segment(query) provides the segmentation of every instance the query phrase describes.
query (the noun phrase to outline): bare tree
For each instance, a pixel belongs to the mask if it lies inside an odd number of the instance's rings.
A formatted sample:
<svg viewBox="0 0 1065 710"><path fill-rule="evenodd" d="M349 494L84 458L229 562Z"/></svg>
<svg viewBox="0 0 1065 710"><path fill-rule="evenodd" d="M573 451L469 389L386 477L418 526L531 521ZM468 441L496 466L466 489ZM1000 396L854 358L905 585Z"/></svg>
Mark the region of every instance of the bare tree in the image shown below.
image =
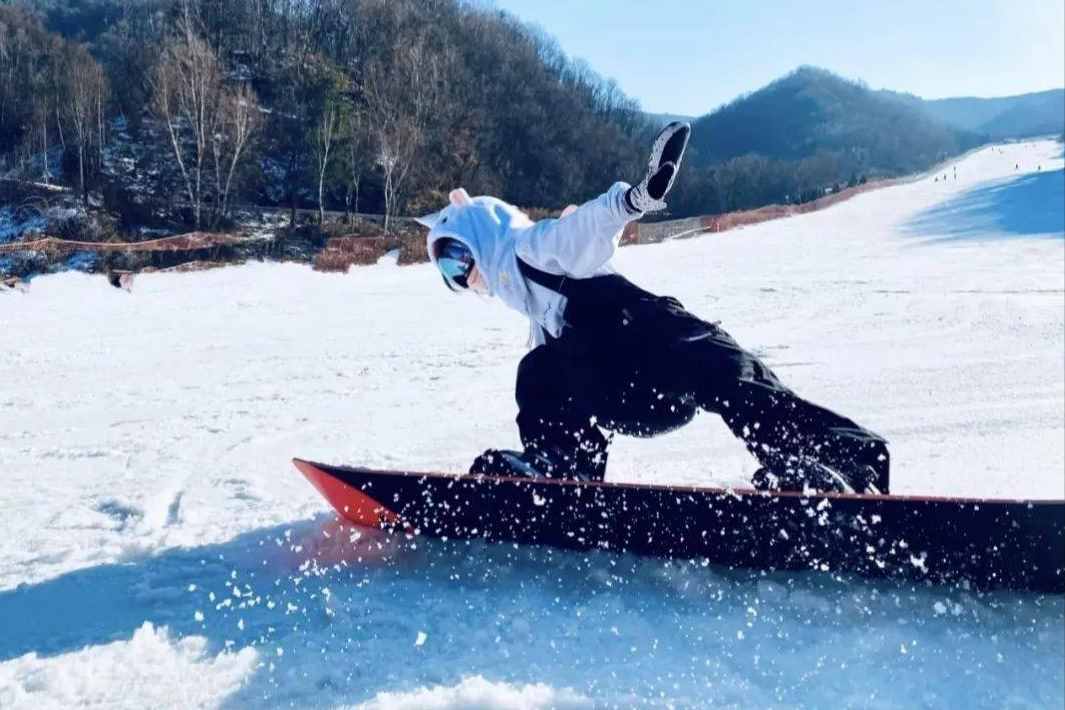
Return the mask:
<svg viewBox="0 0 1065 710"><path fill-rule="evenodd" d="M364 113L359 110L350 111L343 127L346 134L348 182L345 204L345 220L350 222L352 213L358 213L359 205L359 195L361 183L364 173L367 169L367 158L369 154L369 147L367 143L366 122Z"/></svg>
<svg viewBox="0 0 1065 710"><path fill-rule="evenodd" d="M65 71L67 102L67 116L77 148L79 172L79 189L84 203L88 200L85 165L87 149L103 147L99 143L102 139L102 131L98 127L103 121L104 98L107 92L107 81L102 69L82 47L75 47L69 54Z"/></svg>
<svg viewBox="0 0 1065 710"><path fill-rule="evenodd" d="M184 36L174 41L165 48L151 78L153 93L153 107L159 118L165 122L197 228L202 225L203 188L206 160L221 118L220 101L222 76L218 60L206 44L187 29Z"/></svg>
<svg viewBox="0 0 1065 710"><path fill-rule="evenodd" d="M43 159L41 177L45 184L50 184L52 176L49 167L49 152L50 148L49 137L49 127L51 112L48 99L36 96L32 98L33 106L33 122L35 137L34 143L35 147L39 145Z"/></svg>
<svg viewBox="0 0 1065 710"><path fill-rule="evenodd" d="M193 32L187 15L180 24L181 34L165 48L151 75L154 112L165 123L197 229L203 225L203 205L209 196L209 169L214 171L214 224L226 215L233 176L258 121L258 105L253 93L245 87L234 90L227 89L221 65L211 48Z"/></svg>
<svg viewBox="0 0 1065 710"><path fill-rule="evenodd" d="M338 107L336 101L330 99L325 102L314 128L313 142L317 166L318 190L319 224L324 226L325 220L324 191L324 184L333 145L337 133L338 117Z"/></svg>
<svg viewBox="0 0 1065 710"><path fill-rule="evenodd" d="M214 135L211 145L214 160L217 219L225 219L228 215L228 207L233 178L240 160L252 135L259 125L259 108L253 90L243 85L235 92L223 92L220 101L221 118L218 131Z"/></svg>
<svg viewBox="0 0 1065 710"><path fill-rule="evenodd" d="M341 130L346 123L346 116L350 108L350 83L345 73L320 54L308 54L300 60L294 107L297 116L302 118L305 126L309 126L304 138L311 148L315 159L315 173L318 195L319 223L323 224L325 220L325 187L329 168Z"/></svg>
<svg viewBox="0 0 1065 710"><path fill-rule="evenodd" d="M440 74L436 57L425 49L421 43L415 43L394 47L389 56L370 62L364 74L362 92L369 121L369 130L375 141L376 163L382 171L384 180L383 188L385 203L385 231L401 203L405 184L426 139L432 108L439 95Z"/></svg>

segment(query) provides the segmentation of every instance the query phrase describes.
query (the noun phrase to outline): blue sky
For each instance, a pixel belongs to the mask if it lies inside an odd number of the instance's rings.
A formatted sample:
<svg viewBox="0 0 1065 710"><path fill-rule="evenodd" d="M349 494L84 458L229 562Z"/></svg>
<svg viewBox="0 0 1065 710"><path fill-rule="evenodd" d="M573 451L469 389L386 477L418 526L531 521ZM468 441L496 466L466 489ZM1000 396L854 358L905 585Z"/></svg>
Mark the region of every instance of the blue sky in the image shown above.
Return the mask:
<svg viewBox="0 0 1065 710"><path fill-rule="evenodd" d="M876 87L907 91L929 99L956 96L1003 96L1065 86L1065 2L1061 0L893 0L811 0L801 3L785 0L489 0L497 7L536 24L555 37L570 56L585 59L598 73L615 79L627 94L638 99L646 110L698 115L762 86L802 64L817 65Z"/></svg>

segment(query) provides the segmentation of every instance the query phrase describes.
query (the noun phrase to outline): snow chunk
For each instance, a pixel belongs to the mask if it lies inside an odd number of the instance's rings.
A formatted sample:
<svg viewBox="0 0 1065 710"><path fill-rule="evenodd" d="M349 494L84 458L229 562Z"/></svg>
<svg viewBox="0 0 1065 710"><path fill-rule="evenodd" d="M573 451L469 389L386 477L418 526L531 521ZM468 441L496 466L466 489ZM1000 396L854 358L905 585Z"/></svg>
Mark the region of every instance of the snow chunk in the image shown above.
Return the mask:
<svg viewBox="0 0 1065 710"><path fill-rule="evenodd" d="M454 710L473 707L489 710L533 710L555 708L562 710L574 710L594 707L592 700L569 689L556 689L542 683L519 685L491 682L479 675L464 679L455 686L424 687L410 692L381 692L373 699L356 707L356 710Z"/></svg>
<svg viewBox="0 0 1065 710"><path fill-rule="evenodd" d="M150 623L144 623L130 639L53 657L41 658L34 652L0 664L0 707L130 707L132 697L138 707L164 707L178 704L187 708L219 704L224 698L237 691L254 672L258 654L249 647L235 653L225 652L212 656L206 652L207 639L196 635L174 641L166 628L156 628Z"/></svg>

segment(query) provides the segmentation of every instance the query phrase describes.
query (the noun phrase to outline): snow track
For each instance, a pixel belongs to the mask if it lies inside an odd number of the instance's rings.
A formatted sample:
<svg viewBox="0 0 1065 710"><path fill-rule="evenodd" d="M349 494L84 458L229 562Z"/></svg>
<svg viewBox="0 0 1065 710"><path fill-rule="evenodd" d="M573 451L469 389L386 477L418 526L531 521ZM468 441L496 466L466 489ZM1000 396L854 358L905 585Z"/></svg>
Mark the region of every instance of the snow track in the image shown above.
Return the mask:
<svg viewBox="0 0 1065 710"><path fill-rule="evenodd" d="M524 323L498 303L449 294L427 267L382 264L327 276L298 265L258 264L199 273L139 275L131 293L110 287L105 279L70 273L36 279L27 292L0 292L0 466L4 491L0 524L0 706L281 704L461 707L594 707L717 699L721 705L946 703L1062 705L1062 600L1025 597L973 598L960 591L914 590L813 578L767 580L640 561L482 549L466 551L428 543L393 568L329 567L307 560L340 544L329 533L326 505L289 463L291 456L380 467L463 470L484 447L515 447L513 378L527 332ZM639 285L674 296L757 352L799 393L862 422L891 440L895 492L1061 498L1065 493L1065 168L1059 144L1050 141L989 147L959 161L957 181L936 176L861 195L828 210L715 235L621 250L616 264ZM755 463L714 417L701 416L690 427L656 440L616 439L608 476L625 481L743 484ZM925 679L869 685L885 664L921 662Z"/></svg>

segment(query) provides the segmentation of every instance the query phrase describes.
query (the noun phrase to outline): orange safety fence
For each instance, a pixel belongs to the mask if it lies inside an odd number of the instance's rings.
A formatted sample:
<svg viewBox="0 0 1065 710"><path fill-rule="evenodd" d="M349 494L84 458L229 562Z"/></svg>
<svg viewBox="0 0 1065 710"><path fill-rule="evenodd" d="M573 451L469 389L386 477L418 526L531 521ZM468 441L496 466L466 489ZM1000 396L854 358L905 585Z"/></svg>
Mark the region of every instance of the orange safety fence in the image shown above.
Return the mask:
<svg viewBox="0 0 1065 710"><path fill-rule="evenodd" d="M251 240L244 237L223 234L200 232L194 232L185 234L137 242L90 242L66 240L53 237L43 237L27 241L22 241L0 244L0 254L27 251L35 251L54 254L82 251L101 252L171 252L188 251L240 244Z"/></svg>
<svg viewBox="0 0 1065 710"><path fill-rule="evenodd" d="M626 225L621 241L622 245L655 243L669 239L686 238L708 233L716 233L781 218L808 213L827 208L870 190L897 184L902 180L882 180L844 189L809 202L795 205L770 205L756 209L657 222L633 222ZM66 240L48 236L31 240L0 244L0 254L33 251L56 255L79 251L102 252L181 252L237 245L256 240L234 235L202 232L184 234L137 242L90 242ZM423 231L416 231L390 235L363 236L355 234L330 238L323 249L315 255L313 265L318 271L345 272L353 265L373 264L389 251L400 249L399 264L408 264L426 261Z"/></svg>

